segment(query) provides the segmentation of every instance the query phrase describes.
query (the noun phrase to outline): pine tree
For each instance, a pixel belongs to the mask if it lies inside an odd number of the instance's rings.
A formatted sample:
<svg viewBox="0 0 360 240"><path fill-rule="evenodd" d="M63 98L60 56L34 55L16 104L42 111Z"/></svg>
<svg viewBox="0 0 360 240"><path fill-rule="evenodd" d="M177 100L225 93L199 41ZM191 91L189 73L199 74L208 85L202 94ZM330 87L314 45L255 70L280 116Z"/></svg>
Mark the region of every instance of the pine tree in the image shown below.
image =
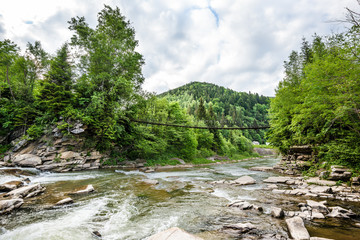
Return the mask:
<svg viewBox="0 0 360 240"><path fill-rule="evenodd" d="M72 85L72 74L71 65L69 62L68 47L65 43L57 53L56 57L52 60L50 64L50 68L48 72L45 76L45 80L41 84L40 93L38 97L38 100L42 109L48 112L52 115L58 116L62 110L63 110L71 103L73 96L71 91Z"/></svg>

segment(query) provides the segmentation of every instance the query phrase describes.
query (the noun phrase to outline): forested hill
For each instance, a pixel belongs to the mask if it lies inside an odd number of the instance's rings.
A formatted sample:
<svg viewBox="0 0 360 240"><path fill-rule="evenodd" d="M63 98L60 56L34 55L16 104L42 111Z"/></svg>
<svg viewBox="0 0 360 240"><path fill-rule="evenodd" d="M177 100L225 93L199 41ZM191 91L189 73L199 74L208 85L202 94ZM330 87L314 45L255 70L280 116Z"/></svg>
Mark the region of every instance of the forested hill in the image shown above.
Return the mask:
<svg viewBox="0 0 360 240"><path fill-rule="evenodd" d="M190 115L195 115L199 114L199 106L201 101L203 101L205 108L208 112L212 111L219 126L238 126L242 127L253 126L268 126L268 118L269 98L255 93L237 92L233 90L209 83L193 82L166 92L159 95L159 97L164 97L170 101L178 101L181 107L185 108ZM263 143L265 142L265 130L249 130L243 132L243 135L248 138Z"/></svg>

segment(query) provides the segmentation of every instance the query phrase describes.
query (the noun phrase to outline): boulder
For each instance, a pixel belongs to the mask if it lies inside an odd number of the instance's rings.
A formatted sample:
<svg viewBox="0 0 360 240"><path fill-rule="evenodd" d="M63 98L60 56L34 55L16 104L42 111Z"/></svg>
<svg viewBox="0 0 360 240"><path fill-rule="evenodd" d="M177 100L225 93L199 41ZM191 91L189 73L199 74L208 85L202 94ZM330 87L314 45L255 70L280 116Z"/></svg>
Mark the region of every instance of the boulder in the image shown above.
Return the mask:
<svg viewBox="0 0 360 240"><path fill-rule="evenodd" d="M254 208L253 207L253 205L245 201L237 201L233 202L229 204L228 203L228 207L236 207L242 210L246 210Z"/></svg>
<svg viewBox="0 0 360 240"><path fill-rule="evenodd" d="M34 167L42 164L42 162L41 158L35 155L31 154L21 154L16 156L13 161L14 164L17 165L25 167Z"/></svg>
<svg viewBox="0 0 360 240"><path fill-rule="evenodd" d="M17 198L13 199L5 200L0 200L0 214L8 213L14 209L18 208L24 203L23 199Z"/></svg>
<svg viewBox="0 0 360 240"><path fill-rule="evenodd" d="M313 193L317 194L324 193L331 193L329 194L333 193L332 188L327 186L310 186L310 192Z"/></svg>
<svg viewBox="0 0 360 240"><path fill-rule="evenodd" d="M322 180L317 177L313 177L315 178L310 178L307 180L306 181L307 183L312 184L320 185L325 186L334 186L336 185L336 181Z"/></svg>
<svg viewBox="0 0 360 240"><path fill-rule="evenodd" d="M202 240L204 239L200 238L188 233L185 231L181 229L176 227L172 227L172 228L166 230L158 233L149 237L148 240Z"/></svg>
<svg viewBox="0 0 360 240"><path fill-rule="evenodd" d="M348 210L338 206L336 207L330 207L331 211L328 215L325 216L329 217L340 218L344 218L349 219L347 218L355 217L356 215L352 210Z"/></svg>
<svg viewBox="0 0 360 240"><path fill-rule="evenodd" d="M154 179L146 179L142 180L144 183L148 184L155 185L159 184L159 181Z"/></svg>
<svg viewBox="0 0 360 240"><path fill-rule="evenodd" d="M248 170L257 171L264 171L262 172L271 171L275 169L272 167L264 166L260 166L258 167L252 167Z"/></svg>
<svg viewBox="0 0 360 240"><path fill-rule="evenodd" d="M272 216L276 218L283 218L284 216L284 211L280 208L275 207L271 207L271 216Z"/></svg>
<svg viewBox="0 0 360 240"><path fill-rule="evenodd" d="M91 184L89 185L88 185L83 189L77 191L73 193L70 194L76 195L87 194L92 192L96 190L94 188Z"/></svg>
<svg viewBox="0 0 360 240"><path fill-rule="evenodd" d="M23 186L25 184L21 181L12 181L8 182L5 182L7 183L0 184L0 191L7 192L8 192Z"/></svg>
<svg viewBox="0 0 360 240"><path fill-rule="evenodd" d="M67 151L62 153L61 154L60 158L63 159L71 159L80 157L80 154L76 152L71 151Z"/></svg>
<svg viewBox="0 0 360 240"><path fill-rule="evenodd" d="M285 183L290 180L292 179L289 177L270 177L264 180L263 181L267 183Z"/></svg>
<svg viewBox="0 0 360 240"><path fill-rule="evenodd" d="M307 230L304 225L303 219L300 217L297 216L289 219L286 219L286 223L291 236L294 240L306 240L310 239L310 236Z"/></svg>
<svg viewBox="0 0 360 240"><path fill-rule="evenodd" d="M314 210L318 210L318 212L323 213L327 213L329 212L327 207L325 206L326 202L327 201L318 202L311 200L306 200L308 206L314 211Z"/></svg>
<svg viewBox="0 0 360 240"><path fill-rule="evenodd" d="M256 180L249 176L243 176L233 181L235 185L248 185L255 184L256 182Z"/></svg>
<svg viewBox="0 0 360 240"><path fill-rule="evenodd" d="M66 198L57 202L55 205L55 206L66 205L64 204L69 204L73 203L73 199L69 197L67 198Z"/></svg>
<svg viewBox="0 0 360 240"><path fill-rule="evenodd" d="M238 236L242 234L250 231L251 230L256 229L256 226L250 223L237 223L239 224L234 224L226 225L223 227L223 231L229 234L236 236Z"/></svg>
<svg viewBox="0 0 360 240"><path fill-rule="evenodd" d="M30 185L19 188L11 191L4 195L5 197L18 198L28 198L33 197L40 194L44 192L46 188L41 186L40 184L33 184L35 185Z"/></svg>

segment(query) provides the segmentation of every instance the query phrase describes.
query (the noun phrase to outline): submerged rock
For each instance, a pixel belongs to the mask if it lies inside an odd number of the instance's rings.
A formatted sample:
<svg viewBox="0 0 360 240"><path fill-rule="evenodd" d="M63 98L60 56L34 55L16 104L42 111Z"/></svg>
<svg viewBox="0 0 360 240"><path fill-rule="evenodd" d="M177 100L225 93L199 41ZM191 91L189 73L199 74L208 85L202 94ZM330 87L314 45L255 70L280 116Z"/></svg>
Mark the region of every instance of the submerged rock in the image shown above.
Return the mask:
<svg viewBox="0 0 360 240"><path fill-rule="evenodd" d="M17 198L16 199L2 200L0 200L0 214L8 213L9 212L15 209L20 207L24 202L23 199Z"/></svg>
<svg viewBox="0 0 360 240"><path fill-rule="evenodd" d="M304 225L303 219L302 218L297 216L289 219L286 219L286 223L291 236L294 240L306 240L310 239L310 236L307 230Z"/></svg>
<svg viewBox="0 0 360 240"><path fill-rule="evenodd" d="M146 179L142 180L144 183L148 184L155 185L159 184L159 181L154 179Z"/></svg>
<svg viewBox="0 0 360 240"><path fill-rule="evenodd" d="M233 181L234 184L237 185L251 185L256 183L256 180L249 176L243 176Z"/></svg>
<svg viewBox="0 0 360 240"><path fill-rule="evenodd" d="M166 230L158 233L149 237L148 240L202 240L204 239L200 238L188 233L185 231L177 227L173 227L171 228Z"/></svg>
<svg viewBox="0 0 360 240"><path fill-rule="evenodd" d="M11 191L4 195L5 197L18 198L28 198L33 197L40 194L44 192L46 188L41 186L40 184L33 184L35 185L31 185L19 188Z"/></svg>
<svg viewBox="0 0 360 240"><path fill-rule="evenodd" d="M257 228L256 227L256 226L250 223L237 223L239 224L235 224L225 225L223 228L223 232L227 233L231 235L237 236L250 231Z"/></svg>
<svg viewBox="0 0 360 240"><path fill-rule="evenodd" d="M263 166L259 166L257 167L252 167L248 170L257 171L264 171L262 172L271 171L275 169L273 167Z"/></svg>

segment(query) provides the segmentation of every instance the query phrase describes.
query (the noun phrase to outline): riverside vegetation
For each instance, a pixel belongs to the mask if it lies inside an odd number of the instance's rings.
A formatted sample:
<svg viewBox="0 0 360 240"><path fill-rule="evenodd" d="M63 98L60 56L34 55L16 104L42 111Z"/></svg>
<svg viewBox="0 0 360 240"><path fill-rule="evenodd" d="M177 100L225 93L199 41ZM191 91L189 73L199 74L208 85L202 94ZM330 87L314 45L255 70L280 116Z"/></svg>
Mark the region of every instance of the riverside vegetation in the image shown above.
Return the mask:
<svg viewBox="0 0 360 240"><path fill-rule="evenodd" d="M167 98L142 91L141 86L144 80L141 70L144 63L143 57L135 50L138 44L135 38L135 31L118 9L107 6L98 14L98 25L92 29L83 17L72 18L69 22L69 29L74 33L70 41L66 43L52 56L43 50L40 42L28 43L25 53L21 54L17 45L10 40L0 41L0 74L5 81L0 81L0 134L1 154L23 140L32 141L44 141L43 136L50 135L54 129L58 129L60 135L71 138L74 134L70 132L79 124L83 125L79 133L85 140L82 151L100 151L111 157L107 164L116 164L125 160L146 159L159 162L176 157L187 161L203 159L217 154L235 158L253 156L251 140L256 140L264 144L264 131L247 131L243 134L239 131L230 132L202 129L190 129L134 124L130 119L140 119L173 124L207 126L218 126L227 124L244 126L267 123L266 109L269 105L268 98L255 94L239 93L213 85L205 84L199 87L197 82L192 85L194 96L204 95L205 101L196 97L189 102L191 111L184 110L184 101L175 101L169 97L171 93L166 94ZM218 98L224 99L225 93L231 93L231 99L222 104Z"/></svg>
<svg viewBox="0 0 360 240"><path fill-rule="evenodd" d="M77 239L101 238L112 239L160 239L171 236L183 239L311 239L326 239L309 236L329 237L336 239L358 239L360 226L358 207L360 201L359 156L359 66L358 57L359 15L349 10L348 20L353 25L347 32L325 37L315 36L312 42L303 41L301 53L293 52L285 65L285 78L280 83L270 105L270 131L225 131L213 129L176 128L132 123L133 118L164 123L213 127L222 126L254 126L268 123L269 98L255 94L239 93L211 84L195 82L157 96L145 92L140 88L144 80L140 70L145 61L136 50L135 31L117 9L106 6L98 15L98 25L91 29L82 16L71 19L69 29L75 33L70 42L63 45L54 57L42 50L40 42L29 43L23 56L11 40L0 41L0 73L6 81L0 83L0 122L1 166L36 167L30 170L1 168L0 199L0 236L9 239L38 239L42 237ZM265 144L266 139L285 155L279 165L276 158L260 158L226 164L214 164L192 168L191 163L206 163L254 156L251 139ZM72 171L103 168L108 164L134 169L129 171L107 169L78 172ZM182 163L175 169L152 166ZM279 176L277 172L289 175L298 175L304 169L307 176ZM197 235L192 235L174 226L179 226ZM319 168L324 168L320 177L308 177L320 173ZM257 148L258 152L267 152L262 148ZM333 164L345 165L351 169Z"/></svg>

